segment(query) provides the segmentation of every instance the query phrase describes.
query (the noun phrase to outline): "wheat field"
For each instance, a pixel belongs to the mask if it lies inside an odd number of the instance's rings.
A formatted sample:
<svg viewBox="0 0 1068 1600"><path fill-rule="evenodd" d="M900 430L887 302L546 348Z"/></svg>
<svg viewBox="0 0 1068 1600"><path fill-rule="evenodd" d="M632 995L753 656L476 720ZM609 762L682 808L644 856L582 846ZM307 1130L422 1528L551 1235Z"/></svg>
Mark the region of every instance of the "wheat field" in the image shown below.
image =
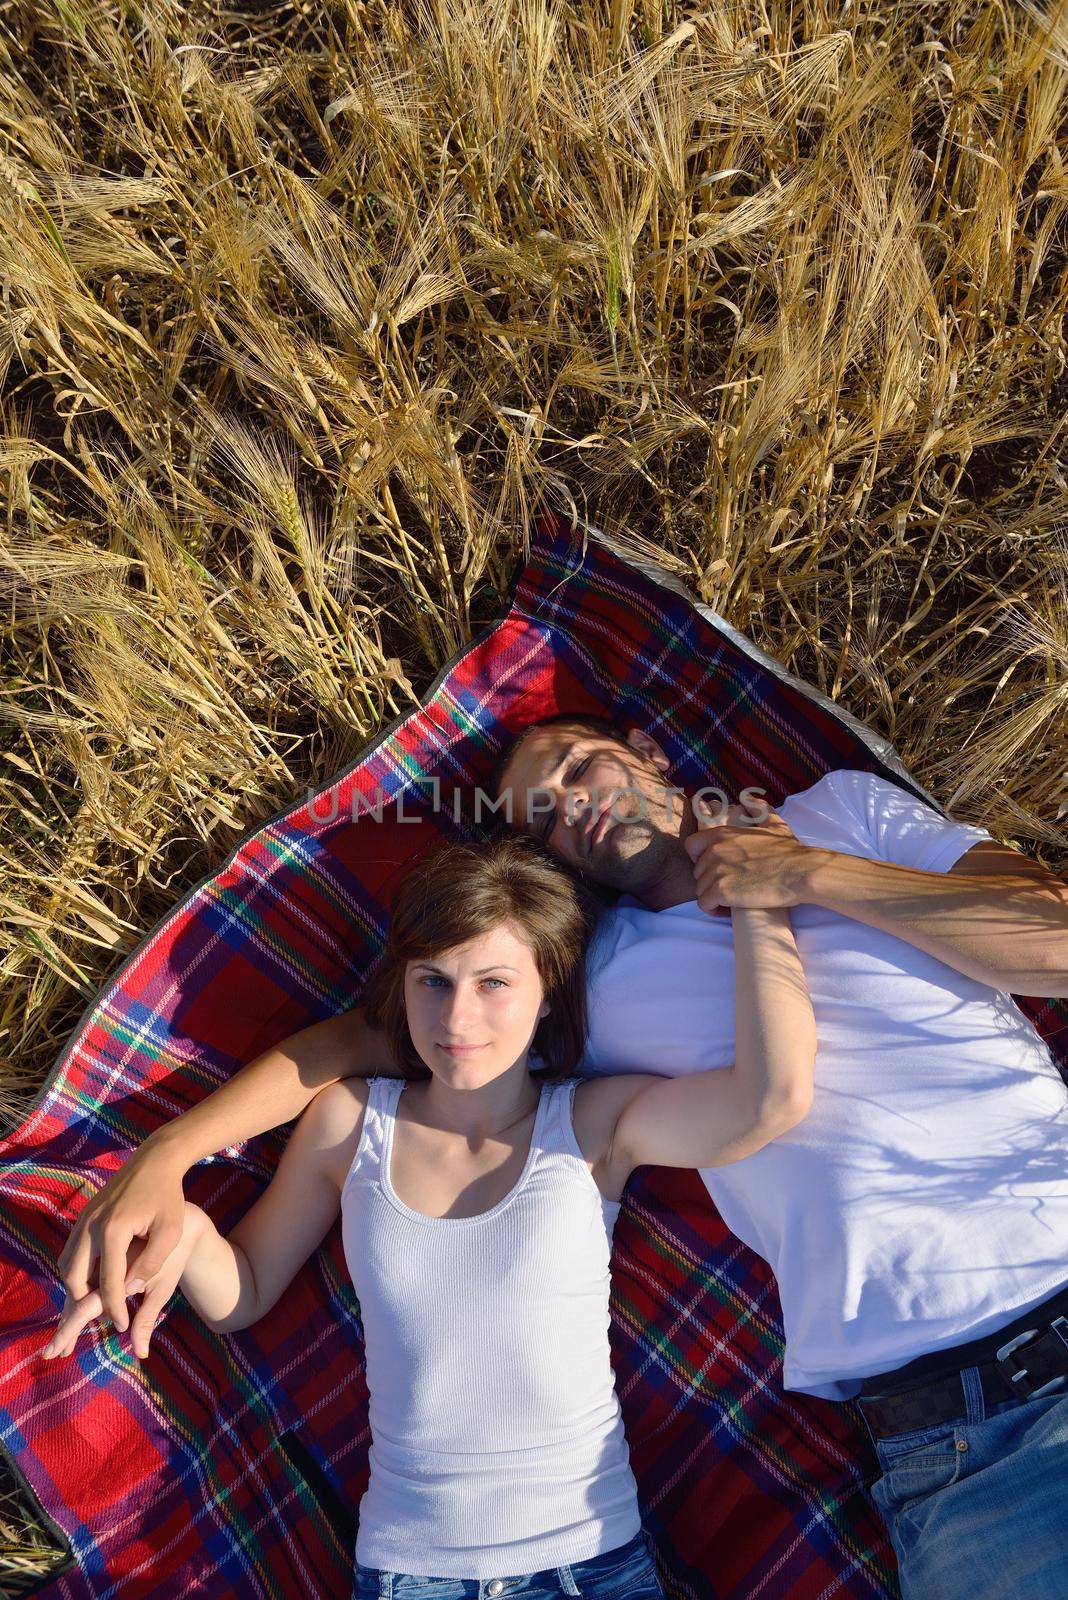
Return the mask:
<svg viewBox="0 0 1068 1600"><path fill-rule="evenodd" d="M1068 380L1064 321L1068 291L1068 1L719 0L697 7L650 0L342 0L223 10L193 1L0 0L0 592L2 596L0 1113L14 1120L37 1090L89 999L153 923L260 821L325 779L424 693L443 662L500 611L534 504L547 497L657 557L735 625L892 740L915 775L953 811L1064 873L1068 867ZM0 1583L44 1569L45 1546L12 1501L0 1504Z"/></svg>

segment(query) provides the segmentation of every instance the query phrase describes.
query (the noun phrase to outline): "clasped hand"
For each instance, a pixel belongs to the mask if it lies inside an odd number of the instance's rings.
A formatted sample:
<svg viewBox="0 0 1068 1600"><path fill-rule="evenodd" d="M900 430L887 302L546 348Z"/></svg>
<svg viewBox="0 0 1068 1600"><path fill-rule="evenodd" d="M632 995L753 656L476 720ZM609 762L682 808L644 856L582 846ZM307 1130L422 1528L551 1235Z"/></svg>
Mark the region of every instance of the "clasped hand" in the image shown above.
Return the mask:
<svg viewBox="0 0 1068 1600"><path fill-rule="evenodd" d="M147 1357L150 1339L160 1313L173 1295L196 1243L197 1234L204 1215L199 1207L186 1200L181 1238L160 1267L149 1279L128 1278L127 1287L131 1295L141 1291L142 1299L130 1322L129 1329L132 1352L140 1359ZM99 1288L91 1288L85 1295L75 1298L68 1289L58 1326L52 1338L40 1353L44 1360L71 1354L82 1331L104 1313L104 1305ZM136 1238L128 1245L126 1273L136 1272L137 1262L145 1249L144 1240Z"/></svg>
<svg viewBox="0 0 1068 1600"><path fill-rule="evenodd" d="M756 909L791 906L802 902L812 849L800 842L780 815L764 801L730 805L725 813L714 813L699 800L693 802L698 827L682 845L693 863L698 905L711 915L721 906ZM760 807L766 814L763 820L755 808Z"/></svg>

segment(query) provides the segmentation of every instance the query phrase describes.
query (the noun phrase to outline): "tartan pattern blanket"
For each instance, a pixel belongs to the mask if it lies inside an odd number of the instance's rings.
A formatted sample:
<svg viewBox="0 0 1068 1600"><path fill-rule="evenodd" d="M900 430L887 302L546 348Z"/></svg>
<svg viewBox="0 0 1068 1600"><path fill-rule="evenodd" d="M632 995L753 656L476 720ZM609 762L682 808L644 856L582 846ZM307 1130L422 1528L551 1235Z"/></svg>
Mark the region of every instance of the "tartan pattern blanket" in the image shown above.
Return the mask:
<svg viewBox="0 0 1068 1600"><path fill-rule="evenodd" d="M383 943L394 884L412 857L446 837L483 837L501 825L472 815L472 790L484 780L507 731L559 709L599 710L639 721L671 754L677 785L762 786L775 805L837 766L874 770L924 796L886 742L757 649L660 568L593 530L542 511L503 616L446 665L420 705L382 733L345 772L255 830L148 935L85 1013L36 1104L0 1145L1 1443L7 1461L70 1549L68 1563L36 1591L52 1600L347 1596L369 1441L359 1308L334 1229L263 1324L226 1337L212 1334L178 1295L163 1316L144 1367L108 1324L83 1335L74 1358L50 1364L38 1359L63 1303L54 1261L85 1200L149 1131L199 1100L260 1052L299 1027L352 1006ZM616 1231L611 1334L614 1366L646 1522L657 1543L666 1590L675 1600L890 1600L897 1592L892 1549L867 1493L876 1465L856 1410L782 1391L780 1311L770 1270L723 1227L697 1174L645 1168L633 1176ZM186 1188L226 1232L264 1189L285 1143L279 1129L198 1163ZM1068 1063L1068 1004L1019 999L1060 1060Z"/></svg>

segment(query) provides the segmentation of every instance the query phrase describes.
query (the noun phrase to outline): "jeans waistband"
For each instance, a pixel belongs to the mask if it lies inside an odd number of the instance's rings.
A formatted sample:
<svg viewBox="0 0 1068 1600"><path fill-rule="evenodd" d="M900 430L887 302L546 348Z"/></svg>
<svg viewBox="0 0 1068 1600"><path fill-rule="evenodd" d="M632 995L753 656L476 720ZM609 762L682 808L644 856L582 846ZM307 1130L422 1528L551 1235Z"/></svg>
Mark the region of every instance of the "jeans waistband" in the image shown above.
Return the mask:
<svg viewBox="0 0 1068 1600"><path fill-rule="evenodd" d="M994 1332L967 1343L925 1354L905 1366L882 1375L874 1375L863 1380L859 1396L870 1394L888 1395L915 1387L972 1366L979 1366L993 1359L1000 1347L1018 1334L1036 1326L1047 1326L1058 1315L1068 1314L1068 1283L1048 1298Z"/></svg>

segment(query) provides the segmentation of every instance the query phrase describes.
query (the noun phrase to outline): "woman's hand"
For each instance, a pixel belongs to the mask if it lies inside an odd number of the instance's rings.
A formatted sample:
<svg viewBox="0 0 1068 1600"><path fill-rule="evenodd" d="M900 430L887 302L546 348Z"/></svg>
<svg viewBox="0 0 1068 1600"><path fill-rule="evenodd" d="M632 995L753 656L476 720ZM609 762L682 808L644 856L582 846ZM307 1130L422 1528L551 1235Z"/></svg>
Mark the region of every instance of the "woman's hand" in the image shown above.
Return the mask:
<svg viewBox="0 0 1068 1600"><path fill-rule="evenodd" d="M181 1184L187 1167L172 1146L149 1137L84 1207L56 1263L71 1303L83 1304L91 1295L93 1266L99 1256L98 1308L84 1320L106 1313L120 1332L128 1326L127 1296L135 1292L129 1280L134 1259L140 1268L137 1274L143 1281L156 1277L182 1237L185 1200ZM137 1250L131 1259L131 1250L136 1242Z"/></svg>
<svg viewBox="0 0 1068 1600"><path fill-rule="evenodd" d="M178 1243L155 1272L145 1279L141 1275L148 1248L132 1245L124 1262L124 1275L131 1274L130 1293L144 1292L130 1326L131 1345L134 1354L140 1359L147 1357L151 1335L161 1311L171 1298L201 1235L207 1220L204 1212L194 1204L183 1201ZM71 1354L82 1331L105 1312L100 1290L92 1289L79 1297L73 1296L68 1288L65 1304L55 1333L41 1353L44 1360Z"/></svg>

